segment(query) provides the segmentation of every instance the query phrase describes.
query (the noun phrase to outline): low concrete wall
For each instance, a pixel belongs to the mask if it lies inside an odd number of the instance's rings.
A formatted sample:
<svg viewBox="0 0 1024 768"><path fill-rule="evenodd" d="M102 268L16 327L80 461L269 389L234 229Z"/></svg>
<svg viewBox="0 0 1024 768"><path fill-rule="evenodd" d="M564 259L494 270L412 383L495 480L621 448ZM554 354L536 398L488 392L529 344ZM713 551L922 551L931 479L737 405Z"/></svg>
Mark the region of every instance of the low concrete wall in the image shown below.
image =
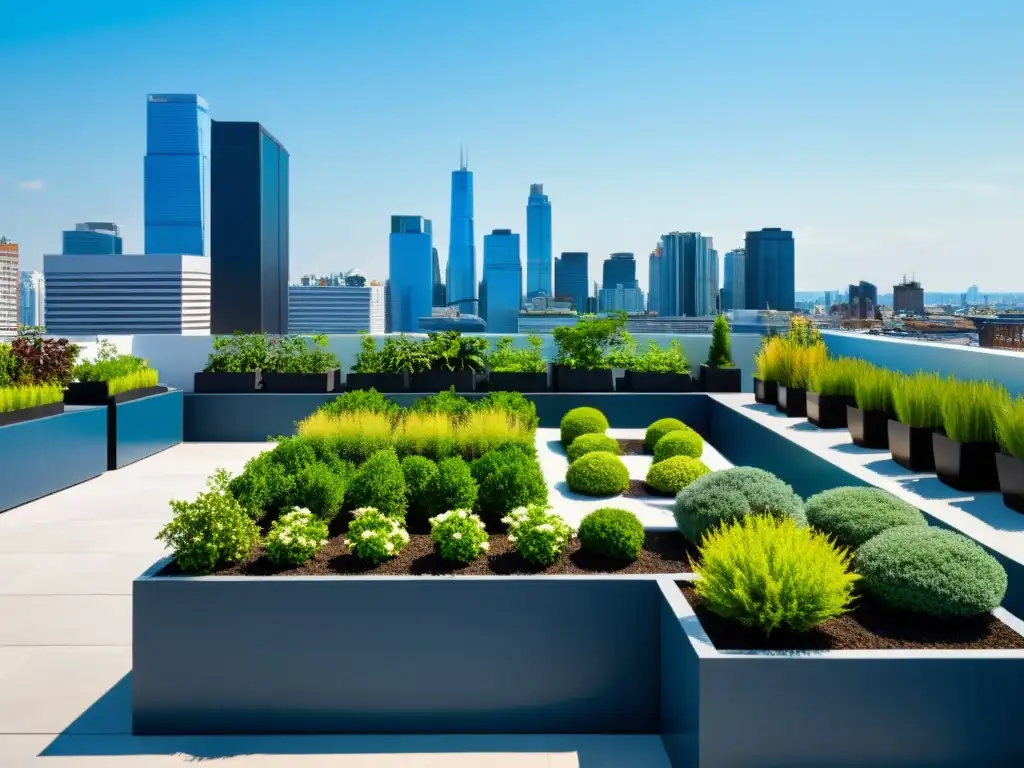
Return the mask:
<svg viewBox="0 0 1024 768"><path fill-rule="evenodd" d="M108 469L117 469L157 453L183 441L183 393L177 389L164 393L116 404L109 405L110 437L108 460Z"/></svg>

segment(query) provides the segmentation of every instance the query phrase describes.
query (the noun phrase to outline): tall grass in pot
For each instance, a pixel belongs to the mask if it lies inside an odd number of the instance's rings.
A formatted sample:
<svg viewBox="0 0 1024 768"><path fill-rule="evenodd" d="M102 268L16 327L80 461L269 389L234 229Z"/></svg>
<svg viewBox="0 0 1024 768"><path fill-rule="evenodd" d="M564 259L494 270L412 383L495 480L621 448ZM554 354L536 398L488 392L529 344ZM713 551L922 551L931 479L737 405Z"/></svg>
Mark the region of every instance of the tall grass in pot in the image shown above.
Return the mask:
<svg viewBox="0 0 1024 768"><path fill-rule="evenodd" d="M1008 399L995 411L996 434L1002 452L996 455L998 479L1004 502L1009 508L1024 513L1024 397L1019 396L1012 400Z"/></svg>

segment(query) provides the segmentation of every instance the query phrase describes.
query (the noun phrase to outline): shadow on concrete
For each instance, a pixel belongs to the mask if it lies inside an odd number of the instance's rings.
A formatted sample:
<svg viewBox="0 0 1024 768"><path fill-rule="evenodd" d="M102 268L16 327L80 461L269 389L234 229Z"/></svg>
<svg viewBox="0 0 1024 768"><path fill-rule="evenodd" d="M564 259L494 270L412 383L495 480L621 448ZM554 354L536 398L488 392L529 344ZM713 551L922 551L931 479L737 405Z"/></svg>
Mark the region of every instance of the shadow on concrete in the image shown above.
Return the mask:
<svg viewBox="0 0 1024 768"><path fill-rule="evenodd" d="M909 474L906 478L896 477L905 489L925 499L946 501L959 500L966 500L972 497L971 493L954 489L944 484L935 475L919 475Z"/></svg>
<svg viewBox="0 0 1024 768"><path fill-rule="evenodd" d="M817 432L821 431L820 428L808 421L802 421L791 426L788 428L794 431L807 432Z"/></svg>
<svg viewBox="0 0 1024 768"><path fill-rule="evenodd" d="M1024 515L1008 508L1003 502L1001 494L997 492L978 493L971 499L951 502L950 506L963 511L969 514L997 530L1008 532L1019 532L1024 531Z"/></svg>
<svg viewBox="0 0 1024 768"><path fill-rule="evenodd" d="M612 499L621 497L621 494L615 494L608 496L594 496L573 492L568 486L566 480L556 481L553 487L556 492L562 497L568 500L577 501L595 501L603 499Z"/></svg>
<svg viewBox="0 0 1024 768"><path fill-rule="evenodd" d="M888 477L899 479L911 479L929 477L931 476L920 473L916 473L904 467L897 463L889 457L865 463L864 467L874 473ZM890 456L886 451L885 455Z"/></svg>
<svg viewBox="0 0 1024 768"><path fill-rule="evenodd" d="M566 453L561 443L560 439L554 439L546 441L546 447L552 454L565 457Z"/></svg>
<svg viewBox="0 0 1024 768"><path fill-rule="evenodd" d="M755 403L746 403L741 406L741 408L754 411L781 419L788 419L789 417L785 414L778 411L774 405L761 404Z"/></svg>
<svg viewBox="0 0 1024 768"><path fill-rule="evenodd" d="M842 443L831 447L831 449L840 453L851 455L865 455L890 456L889 449L874 449L866 448L857 445L852 442L847 443Z"/></svg>

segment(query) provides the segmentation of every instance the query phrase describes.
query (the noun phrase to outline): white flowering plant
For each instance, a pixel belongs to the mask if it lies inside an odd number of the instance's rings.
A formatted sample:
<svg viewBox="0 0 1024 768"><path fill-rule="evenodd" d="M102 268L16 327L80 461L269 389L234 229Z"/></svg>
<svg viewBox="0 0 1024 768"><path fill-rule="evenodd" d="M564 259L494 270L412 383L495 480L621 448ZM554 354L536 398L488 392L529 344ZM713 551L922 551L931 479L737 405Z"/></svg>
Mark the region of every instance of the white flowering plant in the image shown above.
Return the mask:
<svg viewBox="0 0 1024 768"><path fill-rule="evenodd" d="M508 525L508 538L520 555L528 562L537 566L548 566L554 563L566 549L574 534L572 528L559 516L543 505L517 508L501 520Z"/></svg>
<svg viewBox="0 0 1024 768"><path fill-rule="evenodd" d="M301 565L311 559L326 545L329 531L327 523L313 515L309 510L301 508L284 514L272 523L265 545L268 557L275 565Z"/></svg>
<svg viewBox="0 0 1024 768"><path fill-rule="evenodd" d="M398 554L407 546L410 537L400 520L386 515L375 507L365 507L352 511L353 518L348 527L346 544L357 558L378 564Z"/></svg>
<svg viewBox="0 0 1024 768"><path fill-rule="evenodd" d="M459 509L445 512L430 519L432 539L436 542L441 557L445 560L463 564L467 564L489 550L489 539L483 522L479 516L466 509Z"/></svg>

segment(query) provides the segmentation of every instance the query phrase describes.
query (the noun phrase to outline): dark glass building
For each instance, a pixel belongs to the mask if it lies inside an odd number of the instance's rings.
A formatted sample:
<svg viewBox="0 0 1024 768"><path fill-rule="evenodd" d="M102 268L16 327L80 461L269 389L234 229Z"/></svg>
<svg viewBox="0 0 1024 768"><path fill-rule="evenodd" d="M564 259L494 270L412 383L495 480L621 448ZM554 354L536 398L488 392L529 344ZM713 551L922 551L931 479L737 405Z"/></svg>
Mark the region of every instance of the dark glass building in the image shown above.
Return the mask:
<svg viewBox="0 0 1024 768"><path fill-rule="evenodd" d="M776 228L765 228L759 231L746 232L745 246L746 309L791 311L795 310L795 246L792 232Z"/></svg>
<svg viewBox="0 0 1024 768"><path fill-rule="evenodd" d="M587 311L588 286L588 270L589 254L585 252L563 252L555 262L555 299L562 299L571 301L579 314Z"/></svg>
<svg viewBox="0 0 1024 768"><path fill-rule="evenodd" d="M848 290L848 316L852 319L874 319L878 300L877 287L873 284L861 280L859 284L850 284Z"/></svg>
<svg viewBox="0 0 1024 768"><path fill-rule="evenodd" d="M288 315L289 238L289 155L285 148L258 123L213 121L211 171L211 333L287 333Z"/></svg>
<svg viewBox="0 0 1024 768"><path fill-rule="evenodd" d="M603 263L602 288L609 289L614 289L617 285L621 285L625 288L639 287L636 278L636 262L633 253L612 253Z"/></svg>

